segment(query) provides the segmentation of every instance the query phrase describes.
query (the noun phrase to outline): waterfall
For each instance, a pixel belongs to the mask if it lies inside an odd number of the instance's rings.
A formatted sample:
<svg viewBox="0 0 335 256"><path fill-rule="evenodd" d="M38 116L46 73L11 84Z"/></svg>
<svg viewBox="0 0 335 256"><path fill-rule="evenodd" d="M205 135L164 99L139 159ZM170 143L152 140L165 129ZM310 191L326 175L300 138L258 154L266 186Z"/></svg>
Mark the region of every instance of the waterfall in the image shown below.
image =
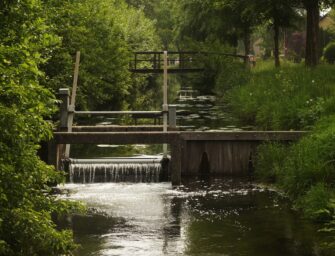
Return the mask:
<svg viewBox="0 0 335 256"><path fill-rule="evenodd" d="M161 158L133 158L118 158L96 159L70 159L68 168L69 174L69 183L88 183L111 182L132 182L136 183L145 182L159 182L162 174L162 169Z"/></svg>

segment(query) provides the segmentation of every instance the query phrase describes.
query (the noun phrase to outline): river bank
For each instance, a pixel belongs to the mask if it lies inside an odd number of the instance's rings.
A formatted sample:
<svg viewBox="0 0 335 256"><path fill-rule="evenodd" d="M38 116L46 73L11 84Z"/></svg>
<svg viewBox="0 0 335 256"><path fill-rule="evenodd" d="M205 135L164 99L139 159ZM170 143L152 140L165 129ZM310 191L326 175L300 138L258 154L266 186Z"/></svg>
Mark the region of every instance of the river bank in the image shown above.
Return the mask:
<svg viewBox="0 0 335 256"><path fill-rule="evenodd" d="M334 175L335 123L334 115L335 111L335 79L334 75L335 67L331 65L322 65L314 69L310 69L300 65L287 63L280 69L271 67L265 62L251 72L249 82L233 89L226 96L234 115L242 123L247 123L263 130L307 130L311 132L298 143L293 145L267 144L262 145L259 149L256 163L255 174L258 180L268 182L273 184L287 194L293 202L294 207L301 210L306 217L314 221L323 223L329 236L333 236L334 216L335 205L334 200Z"/></svg>

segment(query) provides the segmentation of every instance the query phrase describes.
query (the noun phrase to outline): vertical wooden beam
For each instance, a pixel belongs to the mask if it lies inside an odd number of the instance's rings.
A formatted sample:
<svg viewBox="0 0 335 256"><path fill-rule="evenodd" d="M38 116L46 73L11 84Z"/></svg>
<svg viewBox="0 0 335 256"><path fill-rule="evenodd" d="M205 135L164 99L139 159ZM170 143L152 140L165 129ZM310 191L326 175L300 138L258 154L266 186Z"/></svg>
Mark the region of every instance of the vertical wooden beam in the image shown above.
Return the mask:
<svg viewBox="0 0 335 256"><path fill-rule="evenodd" d="M163 83L163 132L167 132L168 130L168 55L167 51L164 51L164 64ZM163 156L166 157L167 157L167 144L164 144L163 147Z"/></svg>
<svg viewBox="0 0 335 256"><path fill-rule="evenodd" d="M61 88L59 89L58 98L59 98L61 102L60 109L60 123L59 130L63 132L67 132L69 128L69 124L68 122L69 116L70 92L68 88ZM49 142L49 149L48 147L49 154L48 159L48 163L54 165L56 169L57 167L58 169L60 159L64 157L66 148L64 145L56 145L52 143L54 142Z"/></svg>
<svg viewBox="0 0 335 256"><path fill-rule="evenodd" d="M78 79L79 75L80 55L80 51L77 51L76 56L75 68L74 73L73 84L72 89L71 100L69 108L68 121L68 132L72 132L73 119L74 119L75 104L77 91ZM65 148L65 158L69 158L70 154L70 146L68 143Z"/></svg>
<svg viewBox="0 0 335 256"><path fill-rule="evenodd" d="M76 56L75 68L74 72L74 76L72 89L71 100L71 105L73 105L74 106L75 104L77 89L79 73L80 57L80 51L77 51Z"/></svg>

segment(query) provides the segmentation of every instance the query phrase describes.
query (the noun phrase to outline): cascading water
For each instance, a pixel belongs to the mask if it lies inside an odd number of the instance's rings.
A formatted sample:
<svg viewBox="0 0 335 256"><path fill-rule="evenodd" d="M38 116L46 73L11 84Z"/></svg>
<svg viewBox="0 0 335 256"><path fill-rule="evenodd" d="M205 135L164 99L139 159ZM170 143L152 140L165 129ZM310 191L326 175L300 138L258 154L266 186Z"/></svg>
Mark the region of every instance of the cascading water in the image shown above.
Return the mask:
<svg viewBox="0 0 335 256"><path fill-rule="evenodd" d="M88 183L111 182L133 182L137 183L144 182L160 182L162 175L162 158L109 158L105 159L70 159L69 166L69 183Z"/></svg>

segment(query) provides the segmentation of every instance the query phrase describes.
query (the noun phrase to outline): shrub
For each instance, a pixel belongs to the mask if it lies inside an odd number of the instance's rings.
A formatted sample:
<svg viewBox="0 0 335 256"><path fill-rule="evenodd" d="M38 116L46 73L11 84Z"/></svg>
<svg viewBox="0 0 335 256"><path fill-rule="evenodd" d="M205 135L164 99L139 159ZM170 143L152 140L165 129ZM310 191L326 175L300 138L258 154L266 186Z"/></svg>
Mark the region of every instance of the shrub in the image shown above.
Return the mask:
<svg viewBox="0 0 335 256"><path fill-rule="evenodd" d="M334 64L335 60L335 42L331 42L324 48L324 52L323 54L324 58L328 63L333 64Z"/></svg>

